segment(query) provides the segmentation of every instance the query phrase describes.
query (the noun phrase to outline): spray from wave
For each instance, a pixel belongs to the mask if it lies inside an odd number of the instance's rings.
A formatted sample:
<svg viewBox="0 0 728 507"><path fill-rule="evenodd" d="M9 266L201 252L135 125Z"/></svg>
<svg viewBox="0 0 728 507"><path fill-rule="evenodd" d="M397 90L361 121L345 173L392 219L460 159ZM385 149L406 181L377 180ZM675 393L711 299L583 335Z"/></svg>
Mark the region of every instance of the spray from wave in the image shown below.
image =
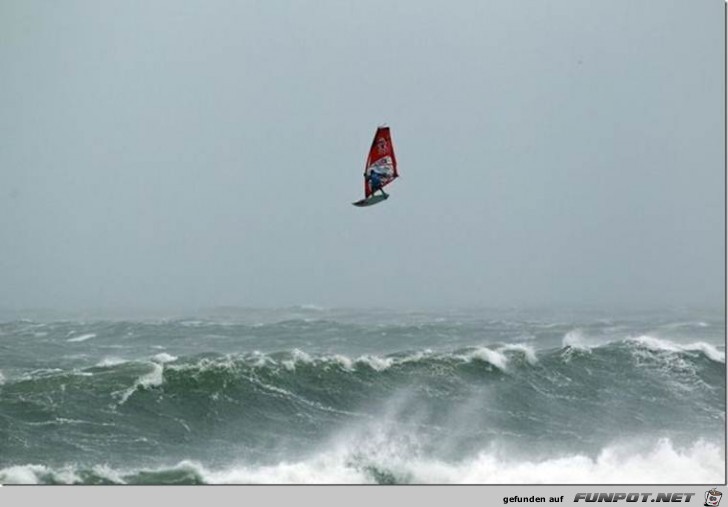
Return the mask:
<svg viewBox="0 0 728 507"><path fill-rule="evenodd" d="M688 448L678 449L669 439L662 439L637 453L632 445L615 445L605 448L596 456L573 454L538 460L514 460L496 451L483 451L473 458L459 462L450 462L409 455L396 448L350 443L331 450L322 452L302 461L287 461L265 466L238 465L214 470L193 460L184 460L173 466L134 470L97 466L86 469L74 466L54 468L42 465L13 466L0 470L0 483L7 484L317 484L550 484L638 484L719 483L723 478L723 460L721 448L700 440Z"/></svg>
<svg viewBox="0 0 728 507"><path fill-rule="evenodd" d="M683 345L666 340L647 335L642 335L634 338L630 337L624 341L634 344L639 347L658 352L680 353L691 352L699 352L703 354L713 361L725 363L725 352L721 352L714 346L704 342L696 342Z"/></svg>

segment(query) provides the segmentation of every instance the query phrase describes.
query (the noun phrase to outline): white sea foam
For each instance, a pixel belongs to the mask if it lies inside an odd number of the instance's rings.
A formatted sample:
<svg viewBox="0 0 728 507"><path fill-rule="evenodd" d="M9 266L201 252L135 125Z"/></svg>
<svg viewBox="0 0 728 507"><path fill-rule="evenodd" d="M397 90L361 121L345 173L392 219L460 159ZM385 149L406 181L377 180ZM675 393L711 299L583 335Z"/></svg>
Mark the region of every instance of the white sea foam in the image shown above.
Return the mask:
<svg viewBox="0 0 728 507"><path fill-rule="evenodd" d="M275 364L275 361L267 355L260 352L256 350L251 353L248 360L252 359L253 365L256 367L263 367L269 364ZM225 358L224 363L225 367L232 367L234 363L234 358L228 354Z"/></svg>
<svg viewBox="0 0 728 507"><path fill-rule="evenodd" d="M295 348L291 353L292 357L281 361L281 363L287 370L295 370L297 364L335 364L349 371L354 371L358 365L365 365L377 371L382 371L391 367L396 364L400 364L411 361L416 361L427 355L429 351L422 352L401 358L385 357L373 355L365 355L355 358L340 354L335 354L316 358Z"/></svg>
<svg viewBox="0 0 728 507"><path fill-rule="evenodd" d="M295 361L307 363L312 363L313 361L311 356L305 352L302 351L298 349L294 349L292 352L293 360Z"/></svg>
<svg viewBox="0 0 728 507"><path fill-rule="evenodd" d="M464 355L455 356L467 362L477 359L487 362L505 372L507 365L508 359L502 352L490 349L486 347L480 347Z"/></svg>
<svg viewBox="0 0 728 507"><path fill-rule="evenodd" d="M97 335L94 333L87 333L89 334L84 334L79 336L68 339L67 342L82 342L96 337Z"/></svg>
<svg viewBox="0 0 728 507"><path fill-rule="evenodd" d="M586 344L584 335L580 329L575 329L566 333L562 340L562 347L567 347L584 351L590 351L591 347Z"/></svg>
<svg viewBox="0 0 728 507"><path fill-rule="evenodd" d="M33 380L46 377L55 375L63 371L62 369L58 368L44 368L33 370L29 372L25 372L20 376L19 380L25 381L29 380Z"/></svg>
<svg viewBox="0 0 728 507"><path fill-rule="evenodd" d="M383 371L391 367L395 362L394 358L386 357L382 357L374 355L366 355L358 358L356 362L362 364L364 364L376 371Z"/></svg>
<svg viewBox="0 0 728 507"><path fill-rule="evenodd" d="M163 382L163 366L159 364L153 363L153 367L152 371L140 377L137 381L137 386L144 388L155 387L160 386Z"/></svg>
<svg viewBox="0 0 728 507"><path fill-rule="evenodd" d="M98 367L109 367L119 365L128 362L127 360L111 356L113 357L106 357L100 360L95 366Z"/></svg>
<svg viewBox="0 0 728 507"><path fill-rule="evenodd" d="M532 365L536 364L538 360L535 351L531 346L524 344L507 344L497 349L499 352L504 351L515 351L523 353L528 363Z"/></svg>
<svg viewBox="0 0 728 507"><path fill-rule="evenodd" d="M0 371L0 385L3 385L5 382L5 377L2 373L2 371Z"/></svg>
<svg viewBox="0 0 728 507"><path fill-rule="evenodd" d="M663 340L649 335L643 335L635 337L629 337L624 341L633 343L645 348L655 351L680 352L682 349L676 344L667 340Z"/></svg>
<svg viewBox="0 0 728 507"><path fill-rule="evenodd" d="M487 362L502 370L506 368L508 360L505 352L512 351L522 352L529 363L534 364L537 360L534 350L530 346L519 344L503 345L496 350L485 347L481 347L462 354L445 353L435 355L431 349L426 349L403 356L383 356L368 354L353 358L342 354L327 355L318 357L312 356L298 349L291 351L291 357L277 362L267 355L259 353L254 354L255 366L263 366L267 364L279 364L288 370L294 371L299 364L327 365L334 364L339 366L348 371L354 371L359 367L365 366L378 371L383 371L393 367L409 363L415 363L430 358L442 360L450 358L466 362L470 362L476 359ZM246 360L251 361L250 355Z"/></svg>
<svg viewBox="0 0 728 507"><path fill-rule="evenodd" d="M331 360L346 370L353 371L354 367L354 363L348 356L337 354L333 356L332 355Z"/></svg>
<svg viewBox="0 0 728 507"><path fill-rule="evenodd" d="M702 352L705 356L714 361L725 363L725 353L720 351L713 345L703 342L698 342L687 344L678 344L671 341L647 335L642 335L635 337L628 337L625 341L629 343L633 343L640 347L659 352L661 351L666 352L676 353L688 351L695 351Z"/></svg>
<svg viewBox="0 0 728 507"><path fill-rule="evenodd" d="M166 363L176 361L178 358L175 356L163 352L153 356L152 361L159 363Z"/></svg>
<svg viewBox="0 0 728 507"><path fill-rule="evenodd" d="M700 441L687 450L677 450L669 440L660 440L652 448L640 453L629 453L628 447L614 446L605 448L598 456L572 455L539 460L515 461L492 452L483 452L472 459L457 463L421 458L413 458L406 453L399 454L390 448L373 455L360 455L356 446L352 449L342 448L322 453L302 462L285 462L269 467L242 467L216 472L199 467L196 472L210 483L367 483L376 480L366 468L375 467L403 482L422 483L452 483L475 484L510 483L634 484L709 483L721 481L725 471L720 447Z"/></svg>
<svg viewBox="0 0 728 507"><path fill-rule="evenodd" d="M721 362L725 363L725 352L722 352L712 345L708 344L704 342L698 342L684 346L685 350L692 351L699 351L706 355L710 359L717 362Z"/></svg>
<svg viewBox="0 0 728 507"><path fill-rule="evenodd" d="M52 469L44 465L30 464L32 465L14 466L0 470L0 484L38 484L43 482L44 478L52 476L55 482L69 484L80 482L80 478L71 467L65 467L61 469Z"/></svg>
<svg viewBox="0 0 728 507"><path fill-rule="evenodd" d="M294 349L291 353L291 358L289 359L282 360L281 363L285 368L291 371L295 370L297 363L311 364L313 361L312 357L308 354L298 349ZM266 363L262 363L258 365L261 366Z"/></svg>
<svg viewBox="0 0 728 507"><path fill-rule="evenodd" d="M214 484L342 484L356 484L372 482L370 478L360 470L346 465L341 456L324 454L316 457L306 462L282 462L276 465L260 467L242 467L219 471L210 471L201 466L188 463L187 466L191 466L199 476L203 477L205 481Z"/></svg>
<svg viewBox="0 0 728 507"><path fill-rule="evenodd" d="M511 461L489 453L481 453L477 458L465 463L453 466L435 462L414 462L410 473L420 482L467 483L534 483L609 484L710 483L723 478L724 468L720 448L700 441L687 450L676 450L669 440L660 440L653 448L641 453L630 453L627 447L615 446L606 448L594 458L583 455L573 455L533 461Z"/></svg>
<svg viewBox="0 0 728 507"><path fill-rule="evenodd" d="M47 421L36 422L32 422L26 423L32 426L50 426L66 424L71 424L69 425L78 424L88 424L88 421L80 420L76 419L60 418L57 417L56 419Z"/></svg>
<svg viewBox="0 0 728 507"><path fill-rule="evenodd" d="M123 484L125 482L123 478L122 473L113 469L107 465L98 465L93 467L93 471L97 476L105 478L112 482L119 484Z"/></svg>
<svg viewBox="0 0 728 507"><path fill-rule="evenodd" d="M394 361L398 364L404 364L412 362L418 362L426 358L433 356L433 351L430 349L425 349L420 351L419 351Z"/></svg>
<svg viewBox="0 0 728 507"><path fill-rule="evenodd" d="M236 365L234 356L230 355L226 355L220 358L203 358L192 364L186 363L172 364L168 364L164 367L175 371L182 371L203 372L218 369L234 369ZM260 363L259 365L272 360L258 352L254 352L252 355L255 361Z"/></svg>
<svg viewBox="0 0 728 507"><path fill-rule="evenodd" d="M197 462L186 460L170 467L139 470L115 470L105 465L92 468L96 474L118 483L128 482L130 477L140 472L186 471L212 484L356 484L377 482L372 469L390 476L400 482L427 484L556 484L720 484L724 475L724 460L720 446L700 440L687 448L676 448L669 439L661 439L641 451L635 451L633 445L614 445L606 447L596 456L576 454L529 460L515 460L496 451L484 451L471 458L458 462L444 461L413 455L396 446L362 446L358 441L333 447L300 461L284 461L268 466L255 466L242 464L224 469L211 469ZM52 478L54 482L65 483L80 482L79 471L69 466L54 470L44 465L31 464L0 469L0 484L36 484Z"/></svg>
<svg viewBox="0 0 728 507"><path fill-rule="evenodd" d="M163 368L162 364L156 363L151 363L152 367L152 371L137 378L134 385L121 393L119 405L124 404L132 394L140 388L144 389L152 387L156 387L161 386L164 380L163 375Z"/></svg>

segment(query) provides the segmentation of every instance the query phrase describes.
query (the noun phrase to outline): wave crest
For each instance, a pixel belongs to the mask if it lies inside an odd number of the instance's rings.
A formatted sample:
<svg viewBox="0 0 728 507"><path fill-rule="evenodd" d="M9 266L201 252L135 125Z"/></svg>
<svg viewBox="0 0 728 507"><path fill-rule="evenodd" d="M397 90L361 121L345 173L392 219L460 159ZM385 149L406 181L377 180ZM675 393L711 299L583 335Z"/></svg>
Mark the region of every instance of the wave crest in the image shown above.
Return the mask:
<svg viewBox="0 0 728 507"><path fill-rule="evenodd" d="M678 344L668 340L662 339L648 335L643 335L635 337L628 337L625 342L641 348L657 352L681 353L688 352L700 352L712 361L725 363L725 352L721 352L714 346L704 342L696 342L688 344Z"/></svg>

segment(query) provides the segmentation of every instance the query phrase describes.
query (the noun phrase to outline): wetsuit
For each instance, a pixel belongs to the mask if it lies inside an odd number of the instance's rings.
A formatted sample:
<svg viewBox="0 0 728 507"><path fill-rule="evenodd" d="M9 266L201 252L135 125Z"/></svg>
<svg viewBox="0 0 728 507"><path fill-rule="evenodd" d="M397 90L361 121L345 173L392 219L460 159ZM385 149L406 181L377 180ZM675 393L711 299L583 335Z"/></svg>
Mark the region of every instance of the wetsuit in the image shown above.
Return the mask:
<svg viewBox="0 0 728 507"><path fill-rule="evenodd" d="M378 190L382 192L383 195L388 195L384 191L382 187L382 182L381 175L375 171L372 170L369 174L368 178L371 186L372 194Z"/></svg>

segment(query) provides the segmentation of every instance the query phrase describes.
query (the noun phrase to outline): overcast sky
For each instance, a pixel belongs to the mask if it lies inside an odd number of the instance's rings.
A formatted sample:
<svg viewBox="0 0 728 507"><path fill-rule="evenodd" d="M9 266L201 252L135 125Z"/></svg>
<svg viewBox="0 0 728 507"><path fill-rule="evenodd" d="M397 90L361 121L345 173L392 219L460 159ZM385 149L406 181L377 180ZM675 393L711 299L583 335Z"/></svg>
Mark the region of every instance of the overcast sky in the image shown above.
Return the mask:
<svg viewBox="0 0 728 507"><path fill-rule="evenodd" d="M724 277L724 3L720 0L457 0L63 1L1 0L0 13L0 308L29 308L264 306L307 304L330 306L696 305L722 306ZM401 176L388 188L391 199L368 209L350 205L363 196L363 166L376 126L390 124Z"/></svg>

